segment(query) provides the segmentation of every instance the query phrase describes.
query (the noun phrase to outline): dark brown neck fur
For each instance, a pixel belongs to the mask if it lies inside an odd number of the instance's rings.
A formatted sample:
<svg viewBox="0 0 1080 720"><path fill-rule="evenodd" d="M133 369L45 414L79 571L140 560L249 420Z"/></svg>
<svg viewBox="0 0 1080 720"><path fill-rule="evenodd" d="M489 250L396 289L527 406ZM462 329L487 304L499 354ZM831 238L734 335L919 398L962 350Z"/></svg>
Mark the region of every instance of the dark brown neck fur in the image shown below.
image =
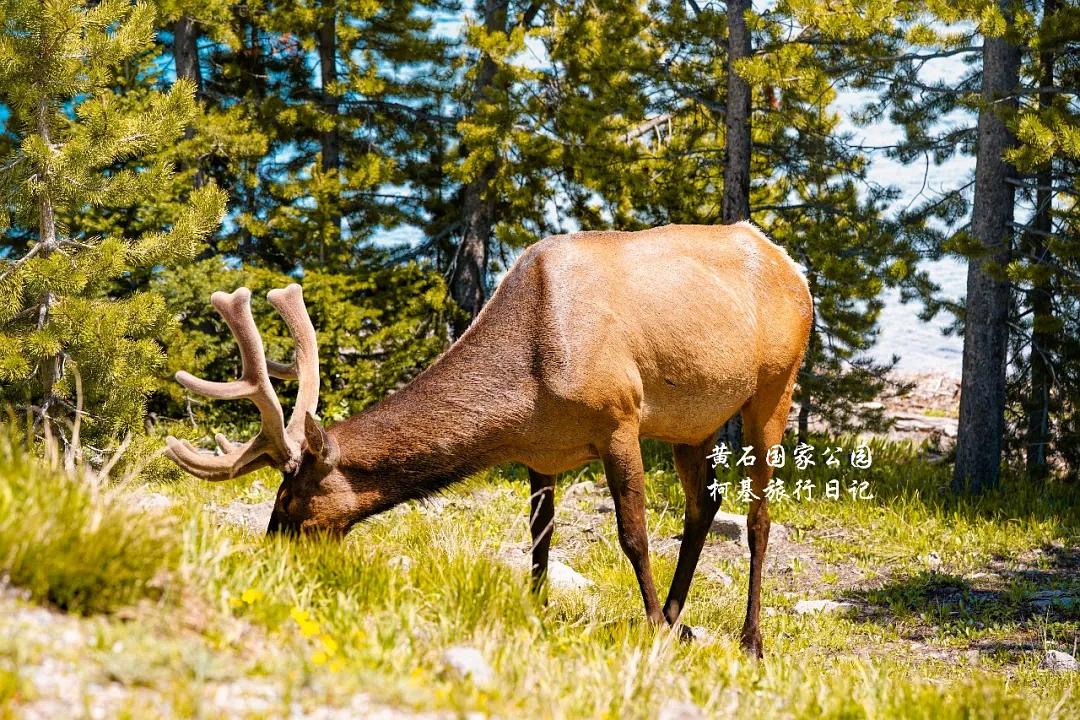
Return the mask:
<svg viewBox="0 0 1080 720"><path fill-rule="evenodd" d="M428 496L483 468L506 461L507 442L518 432L531 412L536 387L530 372L530 351L511 336L517 333L503 323L483 323L483 316L469 331L429 368L378 405L331 428L329 432L339 446L340 457L337 468L353 480L358 492L372 498L365 505L363 516L380 512L404 501Z"/></svg>

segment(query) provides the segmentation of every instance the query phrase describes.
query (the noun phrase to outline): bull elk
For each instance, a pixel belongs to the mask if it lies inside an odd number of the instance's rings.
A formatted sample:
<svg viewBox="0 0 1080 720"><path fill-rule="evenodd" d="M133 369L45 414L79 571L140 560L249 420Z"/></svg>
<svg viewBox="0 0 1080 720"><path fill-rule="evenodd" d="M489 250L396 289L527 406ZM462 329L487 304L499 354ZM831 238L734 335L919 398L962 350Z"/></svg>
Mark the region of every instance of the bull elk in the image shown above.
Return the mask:
<svg viewBox="0 0 1080 720"><path fill-rule="evenodd" d="M615 507L620 545L634 569L649 621L677 625L706 536L719 503L707 489L713 473L707 456L718 428L741 410L745 443L760 449L780 442L786 425L793 386L806 347L812 316L812 298L799 266L749 222L729 226L670 226L638 232L584 232L544 239L523 252L468 330L430 367L374 407L324 430L316 419L319 379L316 339L298 284L269 292L268 300L283 316L296 342L295 361L288 366L266 360L245 287L211 297L239 344L242 361L241 379L222 383L203 381L181 371L176 379L189 390L212 398L253 400L262 415L257 437L239 446L218 435L219 455L205 454L170 436L168 455L186 471L210 481L232 478L266 465L284 472L267 533L319 530L343 534L361 520L409 500L423 498L485 467L514 461L528 466L531 481L532 582L540 584L546 571L553 523L555 476L597 458L602 460ZM648 556L641 436L670 443L685 496L685 528L672 584L663 607L658 600ZM764 492L773 468L762 462L748 468L754 495L747 514L751 569L742 644L754 657L763 655L759 626L761 578L770 525ZM287 425L269 378L298 378L296 406Z"/></svg>

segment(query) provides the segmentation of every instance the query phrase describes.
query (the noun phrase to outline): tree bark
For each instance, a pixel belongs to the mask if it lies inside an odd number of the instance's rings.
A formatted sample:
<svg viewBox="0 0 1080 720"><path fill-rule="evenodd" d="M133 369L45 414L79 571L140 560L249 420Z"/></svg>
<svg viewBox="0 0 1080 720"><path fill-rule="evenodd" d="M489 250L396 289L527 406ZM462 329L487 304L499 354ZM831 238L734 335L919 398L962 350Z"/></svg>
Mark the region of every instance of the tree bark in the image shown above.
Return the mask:
<svg viewBox="0 0 1080 720"><path fill-rule="evenodd" d="M333 119L334 126L321 134L321 166L323 171L329 173L337 171L340 166L340 139L337 127L337 117L339 109L338 99L331 88L337 81L337 69L336 16L332 3L328 3L329 7L329 15L318 27L318 49L320 64L321 100L323 111ZM320 264L326 266L326 248L328 243L336 243L341 234L342 216L339 208L335 206L330 211L327 221L328 232L320 232Z"/></svg>
<svg viewBox="0 0 1080 720"><path fill-rule="evenodd" d="M1015 170L1003 159L1003 153L1015 143L1001 111L1016 107L1016 98L1006 98L1018 85L1020 50L1007 39L986 37L983 44L982 107L979 114L974 199L972 210L971 233L982 246L982 256L970 259L968 269L962 376L956 462L953 480L953 489L976 492L996 486L1000 479L1004 425L1005 388L1008 338L1009 284L1002 273L1011 256L1011 225L1013 218L1014 190L1009 181ZM1010 0L999 0L1001 9L1011 24Z"/></svg>
<svg viewBox="0 0 1080 720"><path fill-rule="evenodd" d="M1049 358L1054 335L1046 330L1053 319L1052 299L1048 281L1036 275L1029 297L1033 315L1033 325L1030 354L1030 394L1027 404L1026 461L1028 477L1033 480L1041 480L1048 475L1047 446L1049 435L1049 411L1052 374ZM1044 264L1047 260L1046 238L1052 231L1052 205L1053 161L1049 160L1037 171L1035 212L1032 222L1035 232L1029 233L1025 239L1031 256L1036 264ZM1053 48L1047 48L1040 53L1040 87L1047 89L1038 96L1040 111L1052 105L1056 56ZM1044 0L1044 22L1057 12L1057 0Z"/></svg>
<svg viewBox="0 0 1080 720"><path fill-rule="evenodd" d="M44 260L59 248L59 239L48 179L49 167L37 168L38 179L43 185L38 198L39 249L37 254ZM63 371L63 352L45 358L37 370L42 389L42 398L40 406L40 415L47 444L51 444L52 426L49 410L55 399L54 388ZM39 95L36 110L36 129L45 146L53 150L49 120L50 107L43 90ZM51 289L46 289L39 300L37 324L38 329L44 328L48 321L50 311L57 300ZM52 453L52 448L47 446L46 453Z"/></svg>
<svg viewBox="0 0 1080 720"><path fill-rule="evenodd" d="M201 100L203 96L203 81L198 51L198 41L199 33L197 25L193 19L185 16L175 22L173 28L173 55L177 78L186 78L194 84L196 93L196 99ZM195 187L201 187L207 182L201 167L196 167L193 180ZM195 134L195 128L192 124L185 129L185 138L190 140Z"/></svg>
<svg viewBox="0 0 1080 720"><path fill-rule="evenodd" d="M751 90L747 81L736 72L736 61L750 57L752 50L750 33L747 26L745 13L751 8L751 0L728 0L727 7L728 45L725 151L724 158L724 175L722 205L722 222L728 224L750 219L750 203L749 199L751 146Z"/></svg>
<svg viewBox="0 0 1080 720"><path fill-rule="evenodd" d="M498 159L485 164L477 177L466 185L462 193L462 238L454 257L450 285L451 295L457 305L466 312L467 317L455 321L452 329L455 337L460 337L480 311L486 299L486 284L491 230L494 222L494 200L489 187L498 170ZM487 33L507 31L508 0L484 0L484 26ZM481 58L474 91L474 105L491 92L497 71L496 63L486 54Z"/></svg>
<svg viewBox="0 0 1080 720"><path fill-rule="evenodd" d="M175 22L173 28L173 54L176 73L177 78L186 78L192 81L196 88L197 97L201 97L203 92L203 82L197 44L199 33L196 23L192 18L184 16Z"/></svg>
<svg viewBox="0 0 1080 720"><path fill-rule="evenodd" d="M736 62L751 55L752 49L750 32L746 22L746 13L751 9L751 0L728 0L726 21L728 30L724 170L722 205L722 223L728 224L750 219L750 210L751 108L751 92L748 82L736 72ZM721 430L718 439L732 447L742 447L742 414L736 413Z"/></svg>
<svg viewBox="0 0 1080 720"><path fill-rule="evenodd" d="M321 95L324 112L336 119L339 109L337 96L330 89L337 81L336 54L336 17L332 14L320 24L318 31L318 48L320 64ZM340 161L339 137L336 127L323 133L321 138L322 156L322 170L338 170Z"/></svg>

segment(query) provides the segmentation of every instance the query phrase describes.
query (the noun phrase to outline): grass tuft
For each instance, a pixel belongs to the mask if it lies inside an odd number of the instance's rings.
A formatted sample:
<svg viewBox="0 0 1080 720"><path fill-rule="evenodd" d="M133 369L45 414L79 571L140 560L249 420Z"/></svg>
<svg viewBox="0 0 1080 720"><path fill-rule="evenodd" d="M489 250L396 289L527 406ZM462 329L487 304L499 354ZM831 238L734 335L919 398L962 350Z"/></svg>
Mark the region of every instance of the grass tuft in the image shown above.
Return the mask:
<svg viewBox="0 0 1080 720"><path fill-rule="evenodd" d="M8 431L0 430L0 576L6 575L11 583L27 589L33 598L69 612L87 614L112 611L145 597L160 594L161 574L174 568L180 557L174 524L170 517L131 510L116 500L115 492L49 469L26 455Z"/></svg>

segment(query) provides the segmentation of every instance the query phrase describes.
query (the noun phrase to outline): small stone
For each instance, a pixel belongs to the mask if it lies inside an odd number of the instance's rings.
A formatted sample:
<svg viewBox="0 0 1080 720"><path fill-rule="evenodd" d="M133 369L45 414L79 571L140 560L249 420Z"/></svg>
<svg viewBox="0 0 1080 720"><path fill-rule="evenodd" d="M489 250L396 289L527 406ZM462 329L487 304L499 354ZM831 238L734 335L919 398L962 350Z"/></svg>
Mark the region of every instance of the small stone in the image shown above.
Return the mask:
<svg viewBox="0 0 1080 720"><path fill-rule="evenodd" d="M443 663L454 676L460 680L470 679L477 687L491 686L495 679L495 673L478 649L466 646L454 646L444 651L442 658Z"/></svg>
<svg viewBox="0 0 1080 720"><path fill-rule="evenodd" d="M668 700L660 707L656 716L657 720L698 720L705 717L701 709L696 705L691 702Z"/></svg>
<svg viewBox="0 0 1080 720"><path fill-rule="evenodd" d="M742 545L747 545L747 539L746 520L745 516L739 514L724 512L718 512L712 522L710 529L710 533L722 536L728 539L739 541Z"/></svg>
<svg viewBox="0 0 1080 720"><path fill-rule="evenodd" d="M858 608L855 604L848 602L828 600L799 600L794 607L794 611L798 614L813 614L818 613L843 614L855 612Z"/></svg>
<svg viewBox="0 0 1080 720"><path fill-rule="evenodd" d="M765 607L763 610L765 617L776 617L777 613L776 609L772 607Z"/></svg>
<svg viewBox="0 0 1080 720"><path fill-rule="evenodd" d="M172 499L163 494L154 492L134 492L130 497L130 503L137 511L149 512L166 510L174 504Z"/></svg>
<svg viewBox="0 0 1080 720"><path fill-rule="evenodd" d="M1045 655L1039 666L1040 669L1045 669L1057 672L1072 672L1080 670L1080 664L1071 654L1056 650L1050 650Z"/></svg>
<svg viewBox="0 0 1080 720"><path fill-rule="evenodd" d="M609 498L605 498L596 503L594 507L594 510L599 513L611 513L615 512L615 505L613 500Z"/></svg>
<svg viewBox="0 0 1080 720"><path fill-rule="evenodd" d="M710 566L702 569L704 576L713 581L725 586L730 586L734 584L733 578L725 572L715 567Z"/></svg>
<svg viewBox="0 0 1080 720"><path fill-rule="evenodd" d="M935 572L941 568L942 564L942 560L939 554L935 551L930 551L923 559L924 562L929 569L933 572Z"/></svg>
<svg viewBox="0 0 1080 720"><path fill-rule="evenodd" d="M743 547L748 547L748 535L745 516L737 513L719 512L714 517L710 530L711 534L719 535L728 539L738 541ZM769 535L770 541L783 540L787 538L787 528L779 523L772 523Z"/></svg>
<svg viewBox="0 0 1080 720"><path fill-rule="evenodd" d="M550 560L547 572L548 583L550 587L564 590L575 590L592 586L593 582L564 563L557 560Z"/></svg>
<svg viewBox="0 0 1080 720"><path fill-rule="evenodd" d="M703 626L687 626L687 628L694 640L694 641L705 644L712 643L715 639L713 633Z"/></svg>
<svg viewBox="0 0 1080 720"><path fill-rule="evenodd" d="M391 567L399 569L404 572L408 572L414 565L414 560L410 557L406 555L400 555L392 558L387 562Z"/></svg>
<svg viewBox="0 0 1080 720"><path fill-rule="evenodd" d="M581 494L586 495L595 491L595 483L590 480L579 482L568 487L564 492L564 496L568 497Z"/></svg>

